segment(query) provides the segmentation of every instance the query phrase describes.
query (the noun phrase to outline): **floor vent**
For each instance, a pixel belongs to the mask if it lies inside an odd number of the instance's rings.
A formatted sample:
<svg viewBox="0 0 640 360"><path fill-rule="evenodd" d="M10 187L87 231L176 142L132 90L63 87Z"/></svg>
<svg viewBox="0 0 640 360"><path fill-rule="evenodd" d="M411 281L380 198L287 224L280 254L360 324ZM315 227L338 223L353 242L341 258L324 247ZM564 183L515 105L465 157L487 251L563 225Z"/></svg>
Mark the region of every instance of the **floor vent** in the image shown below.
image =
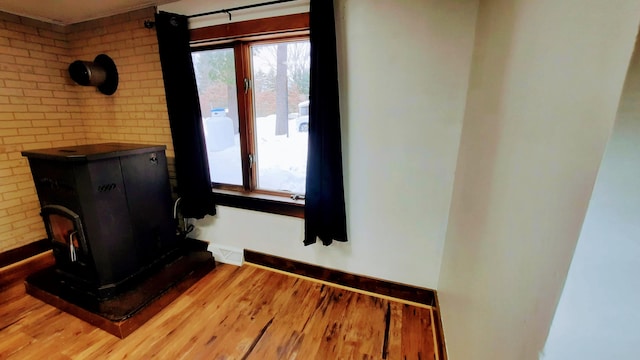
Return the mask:
<svg viewBox="0 0 640 360"><path fill-rule="evenodd" d="M235 248L213 243L209 243L208 249L214 256L216 261L223 263L239 266L242 266L243 262L243 249Z"/></svg>

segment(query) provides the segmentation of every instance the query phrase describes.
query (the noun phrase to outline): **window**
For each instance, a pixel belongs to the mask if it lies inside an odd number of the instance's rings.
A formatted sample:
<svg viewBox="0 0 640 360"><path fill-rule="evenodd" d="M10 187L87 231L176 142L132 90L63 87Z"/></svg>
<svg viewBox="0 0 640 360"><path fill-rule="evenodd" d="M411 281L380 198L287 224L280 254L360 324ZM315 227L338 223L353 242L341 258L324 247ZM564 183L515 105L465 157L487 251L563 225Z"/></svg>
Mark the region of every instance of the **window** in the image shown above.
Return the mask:
<svg viewBox="0 0 640 360"><path fill-rule="evenodd" d="M208 38L204 36L192 46L192 56L199 97L212 185L217 193L226 196L259 199L286 203L304 197L306 174L310 63L310 47L308 35L288 32L278 35L252 35L248 38L239 33L232 39L227 39L229 32L228 27L223 34L212 30L218 37ZM301 201L293 201L300 210L296 216L302 216ZM256 208L255 204L244 203L243 208ZM277 26L282 27L282 21L276 21ZM299 30L299 26L294 26L294 30Z"/></svg>

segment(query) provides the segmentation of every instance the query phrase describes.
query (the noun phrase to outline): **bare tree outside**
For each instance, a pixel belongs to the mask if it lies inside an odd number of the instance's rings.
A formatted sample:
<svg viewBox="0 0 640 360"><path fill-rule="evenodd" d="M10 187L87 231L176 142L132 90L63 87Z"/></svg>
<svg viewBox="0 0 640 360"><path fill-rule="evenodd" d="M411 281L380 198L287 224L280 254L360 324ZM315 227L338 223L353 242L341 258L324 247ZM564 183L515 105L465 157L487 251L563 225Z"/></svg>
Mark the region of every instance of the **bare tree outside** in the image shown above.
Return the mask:
<svg viewBox="0 0 640 360"><path fill-rule="evenodd" d="M308 100L309 90L310 68L310 46L308 41L293 41L293 42L280 43L287 46L286 63L289 96L288 107L289 113L297 112L297 107L300 102ZM257 45L252 48L252 54L254 62L254 77L257 82L261 80L265 83L271 84L271 89L275 90L275 82L276 70L278 67L278 46L275 44Z"/></svg>
<svg viewBox="0 0 640 360"><path fill-rule="evenodd" d="M288 88L287 65L287 43L279 43L277 46L277 56L276 85L276 124L275 135L288 135Z"/></svg>
<svg viewBox="0 0 640 360"><path fill-rule="evenodd" d="M205 51L196 53L198 71L196 71L198 86L202 88L201 92L208 93L214 93L206 97L209 101L200 104L203 117L209 117L212 109L221 107L227 109L227 116L233 120L235 134L239 132L236 85L234 53L232 49L223 49L215 51ZM216 86L219 88L222 84L226 93L222 97Z"/></svg>
<svg viewBox="0 0 640 360"><path fill-rule="evenodd" d="M310 47L309 43L305 41L306 42L296 42L288 44L287 65L289 80L296 89L304 97L301 101L307 100L309 95L310 73Z"/></svg>

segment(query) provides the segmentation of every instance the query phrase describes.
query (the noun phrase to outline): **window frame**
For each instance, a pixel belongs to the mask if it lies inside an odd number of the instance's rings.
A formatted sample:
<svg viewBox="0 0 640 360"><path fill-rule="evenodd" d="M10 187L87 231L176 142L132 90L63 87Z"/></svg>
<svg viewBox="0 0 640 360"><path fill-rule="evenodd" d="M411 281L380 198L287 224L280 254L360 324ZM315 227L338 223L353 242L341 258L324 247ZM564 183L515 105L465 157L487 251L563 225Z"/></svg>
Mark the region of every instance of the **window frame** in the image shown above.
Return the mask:
<svg viewBox="0 0 640 360"><path fill-rule="evenodd" d="M191 45L192 53L202 51L227 48L233 49L235 62L237 102L239 123L242 176L242 185L235 185L216 183L212 182L212 190L216 196L216 203L221 205L297 217L304 218L304 198L292 198L293 194L261 189L257 189L257 166L250 166L249 157L251 151L255 152L255 115L253 109L253 91L244 91L244 79L249 79L252 88L254 81L251 71L251 46L255 44L283 42L309 38L309 13L302 13L205 27L191 30Z"/></svg>

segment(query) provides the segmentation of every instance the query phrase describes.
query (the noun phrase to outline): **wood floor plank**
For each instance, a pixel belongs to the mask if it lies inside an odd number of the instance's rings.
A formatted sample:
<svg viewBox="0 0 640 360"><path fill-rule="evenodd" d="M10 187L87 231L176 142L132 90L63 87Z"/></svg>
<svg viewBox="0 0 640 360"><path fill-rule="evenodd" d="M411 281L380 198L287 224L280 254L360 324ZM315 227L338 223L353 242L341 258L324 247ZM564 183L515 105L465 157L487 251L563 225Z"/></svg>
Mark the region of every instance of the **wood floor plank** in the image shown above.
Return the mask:
<svg viewBox="0 0 640 360"><path fill-rule="evenodd" d="M435 359L435 347L433 341L433 327L431 321L431 309L420 308L411 306L403 305L402 318L403 325L402 328L402 359Z"/></svg>
<svg viewBox="0 0 640 360"><path fill-rule="evenodd" d="M284 312L287 316L280 316L275 318L268 331L262 339L257 345L252 353L250 358L255 359L261 359L277 357L279 359L296 359L299 353L301 345L305 338L304 332L309 320L314 314L317 309L317 293L319 293L322 285L298 279L292 281L291 292L284 291L280 294L282 303L280 311ZM272 340L278 339L278 346L274 347Z"/></svg>
<svg viewBox="0 0 640 360"><path fill-rule="evenodd" d="M383 359L402 359L402 338L403 312L404 304L393 302L388 303L389 319L390 317L388 340L388 350L385 357L383 354Z"/></svg>
<svg viewBox="0 0 640 360"><path fill-rule="evenodd" d="M0 294L0 299L9 299L0 303L0 359L137 359L146 358L169 359L390 359L434 359L433 325L430 310L375 297L251 266L238 267L222 264L203 278L136 331L124 339L119 339L110 334L25 294L13 286L4 288Z"/></svg>
<svg viewBox="0 0 640 360"><path fill-rule="evenodd" d="M21 332L14 332L5 337L1 343L0 341L0 359L5 359L15 353L19 351L23 348L27 346L35 341L35 339Z"/></svg>

